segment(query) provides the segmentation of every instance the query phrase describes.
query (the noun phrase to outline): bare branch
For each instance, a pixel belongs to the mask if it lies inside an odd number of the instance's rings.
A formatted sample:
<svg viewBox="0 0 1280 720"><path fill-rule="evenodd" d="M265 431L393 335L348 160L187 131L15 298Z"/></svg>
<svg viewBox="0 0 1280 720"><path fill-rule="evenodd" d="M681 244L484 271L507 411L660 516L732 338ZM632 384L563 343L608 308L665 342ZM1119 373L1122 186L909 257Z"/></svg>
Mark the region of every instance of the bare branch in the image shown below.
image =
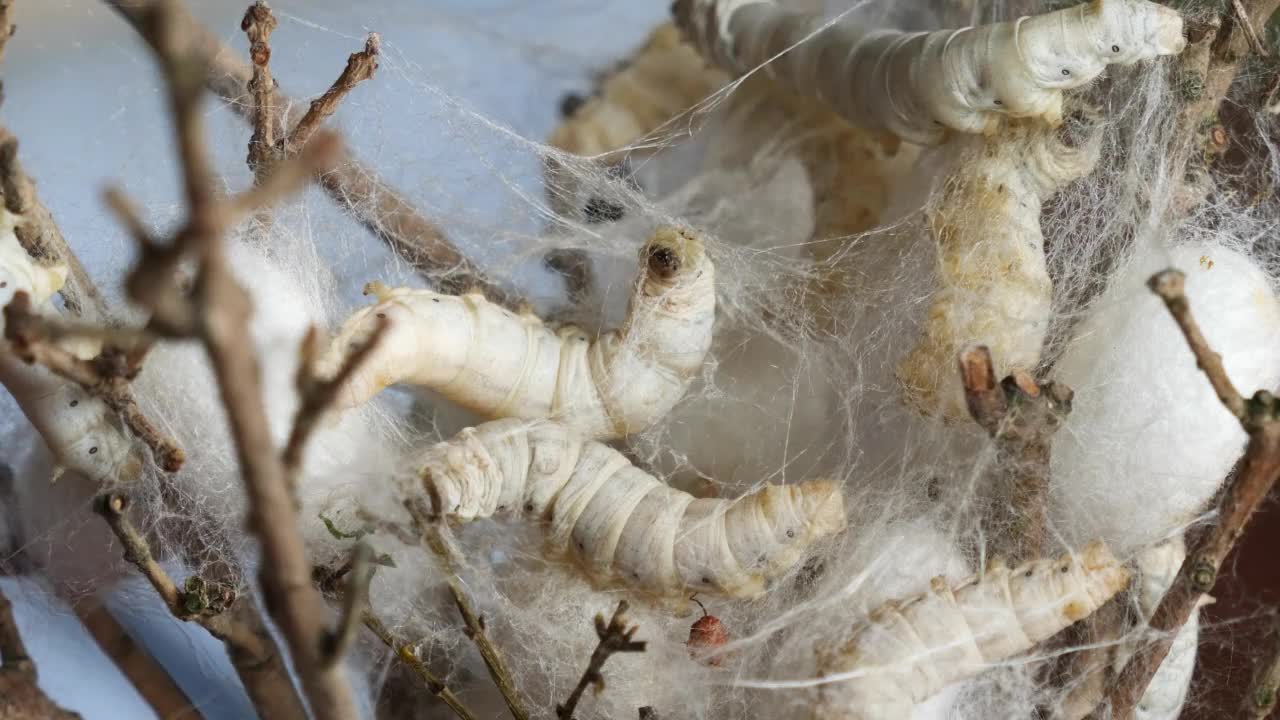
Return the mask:
<svg viewBox="0 0 1280 720"><path fill-rule="evenodd" d="M376 33L371 33L367 37L365 47L362 51L351 54L343 71L330 88L318 98L311 102L306 112L293 129L285 143L284 150L286 155L291 155L306 145L320 124L334 113L345 96L358 84L371 78L378 65L378 55L380 51L380 36Z"/></svg>
<svg viewBox="0 0 1280 720"><path fill-rule="evenodd" d="M1016 371L997 386L989 350L982 345L963 350L959 356L959 366L968 406L972 417L995 441L998 456L995 464L1010 497L1008 517L996 525L1006 529L996 543L999 551L1018 563L1042 555L1047 523L1047 506L1049 487L1049 467L1052 437L1071 410L1072 391L1064 385L1051 382L1039 385L1027 373Z"/></svg>
<svg viewBox="0 0 1280 720"><path fill-rule="evenodd" d="M388 185L366 166L344 153L340 161L327 171L317 174L319 183L334 202L347 211L411 266L438 284L443 291L456 293L477 287L491 300L514 308L520 300L483 278L483 274L450 243L440 228L422 214L399 192ZM208 60L202 73L206 87L227 102L243 118L252 121L252 107L243 101L246 86L252 76L251 68L214 35L188 17L182 19L182 29ZM146 18L158 0L104 0L141 34L148 32ZM296 123L303 113L300 104L278 92L274 92L274 107L292 109L282 121L286 126Z"/></svg>
<svg viewBox="0 0 1280 720"><path fill-rule="evenodd" d="M31 257L44 264L65 265L68 271L67 282L59 292L71 314L93 319L106 318L106 306L97 288L61 233L48 210L39 199L33 182L23 169L18 157L17 139L6 129L0 127L0 188L3 192L5 209L21 218L14 230L19 242Z"/></svg>
<svg viewBox="0 0 1280 720"><path fill-rule="evenodd" d="M301 468L306 443L325 412L335 401L340 389L354 372L359 368L381 341L389 325L385 317L381 317L374 331L366 341L350 351L339 370L332 378L321 380L316 376L316 365L320 350L319 334L313 326L304 339L297 379L297 386L301 399L294 423L283 454L283 459L291 484L296 484L296 476Z"/></svg>
<svg viewBox="0 0 1280 720"><path fill-rule="evenodd" d="M1197 366L1205 373L1219 399L1237 420L1244 422L1247 418L1246 402L1228 378L1220 355L1211 349L1192 316L1185 293L1185 275L1177 270L1167 270L1153 276L1148 283L1149 288L1162 299L1182 332L1197 362Z"/></svg>
<svg viewBox="0 0 1280 720"><path fill-rule="evenodd" d="M430 692L441 700L462 720L475 720L475 716L448 687L423 664L409 644L397 641L378 618L366 611L363 616L363 622L396 656L403 663L423 681Z"/></svg>
<svg viewBox="0 0 1280 720"><path fill-rule="evenodd" d="M13 36L16 31L16 26L13 21L13 0L0 0L0 60L2 60L4 51L7 45L8 40Z"/></svg>
<svg viewBox="0 0 1280 720"><path fill-rule="evenodd" d="M12 614L12 604L0 591L0 685L0 718L19 720L33 719L48 720L80 720L80 715L66 711L58 706L38 688L36 668L28 655ZM1 8L5 0L0 0Z"/></svg>
<svg viewBox="0 0 1280 720"><path fill-rule="evenodd" d="M202 341L211 363L228 419L248 499L248 526L260 543L262 556L259 574L268 609L289 646L293 663L314 715L322 720L350 720L357 716L353 694L339 667L326 663L324 649L327 629L325 601L311 582L311 572L283 464L273 444L263 402L260 371L256 357L246 342L252 305L249 296L236 281L220 244L236 207L264 207L244 197L229 203L218 196L203 141L203 115L200 104L209 58L194 25L174 0L164 0L137 9L141 33L158 57L168 89L188 206L188 219L161 251L156 245L144 246L141 260L127 287L135 298L157 313L156 300L174 301L173 291L155 295L139 286L139 278L149 277L173 287L172 269L186 255L200 261L190 299L175 295L189 308L177 316L195 319L188 331Z"/></svg>
<svg viewBox="0 0 1280 720"><path fill-rule="evenodd" d="M1238 418L1250 438L1238 470L1221 495L1213 524L1203 529L1191 544L1186 559L1149 623L1155 639L1141 648L1112 684L1108 693L1111 717L1123 720L1131 717L1135 707L1169 650L1176 634L1215 584L1220 567L1247 525L1250 518L1280 477L1280 404L1268 391L1259 391L1248 401L1236 395L1216 353L1209 348L1192 316L1184 294L1181 273L1172 270L1156 274L1149 284L1162 298L1182 329L1202 369L1209 378L1224 405ZM1093 717L1104 717L1101 707Z"/></svg>
<svg viewBox="0 0 1280 720"><path fill-rule="evenodd" d="M185 620L190 614L185 610L183 594L154 557L147 541L128 518L127 513L130 503L126 495L110 493L98 497L94 506L95 512L102 516L124 547L125 560L136 567L150 583L172 614Z"/></svg>
<svg viewBox="0 0 1280 720"><path fill-rule="evenodd" d="M459 579L457 569L460 565L460 554L454 546L446 522L439 506L439 497L433 494L433 512L429 515L418 502L409 499L405 504L425 542L440 562L445 573L448 587L458 609L463 618L467 635L476 645L496 686L502 695L513 717L517 720L527 720L530 716L520 699L518 690L500 652L487 635L483 618L477 614Z"/></svg>
<svg viewBox="0 0 1280 720"><path fill-rule="evenodd" d="M248 163L258 184L262 183L274 159L278 121L274 101L275 82L271 74L269 63L271 54L270 37L277 25L277 21L266 2L258 0L246 10L240 27L246 34L250 44L250 54L253 70L247 88L252 97L253 109L252 121L253 133L248 148Z"/></svg>
<svg viewBox="0 0 1280 720"><path fill-rule="evenodd" d="M105 606L98 605L89 611L77 610L80 619L99 647L111 660L153 710L159 718L195 717L197 713L192 703L161 665L136 643Z"/></svg>
<svg viewBox="0 0 1280 720"><path fill-rule="evenodd" d="M587 668L566 702L555 709L558 720L571 720L584 692L589 685L594 686L598 691L604 688L604 679L601 671L604 664L612 654L623 652L643 652L646 648L646 642L631 640L639 626L626 627L625 613L629 607L624 599L619 604L608 624L600 613L596 615L595 624L599 642L592 654Z"/></svg>
<svg viewBox="0 0 1280 720"><path fill-rule="evenodd" d="M5 336L15 354L28 363L37 362L58 375L78 384L93 396L99 398L113 411L119 415L132 434L149 447L158 465L168 472L177 472L185 460L185 453L178 444L155 427L139 408L133 396L130 383L140 370L140 363L148 345L123 348L108 344L93 360L85 360L64 349L51 340L52 332L43 317L33 312L28 293L18 292L4 309Z"/></svg>
<svg viewBox="0 0 1280 720"><path fill-rule="evenodd" d="M352 553L351 568L347 575L349 579L345 590L343 607L334 630L327 636L324 649L325 661L331 666L340 662L356 636L358 626L362 619L367 602L368 588L372 573L373 550L368 544L361 542L355 545Z"/></svg>

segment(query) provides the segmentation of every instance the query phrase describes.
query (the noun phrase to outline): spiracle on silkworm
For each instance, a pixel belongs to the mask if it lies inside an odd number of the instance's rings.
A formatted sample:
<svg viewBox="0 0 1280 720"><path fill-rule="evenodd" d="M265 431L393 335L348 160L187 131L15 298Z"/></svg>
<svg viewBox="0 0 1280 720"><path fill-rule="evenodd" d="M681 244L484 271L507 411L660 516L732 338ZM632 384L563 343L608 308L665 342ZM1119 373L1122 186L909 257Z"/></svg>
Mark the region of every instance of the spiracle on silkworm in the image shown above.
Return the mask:
<svg viewBox="0 0 1280 720"><path fill-rule="evenodd" d="M1026 651L1098 609L1129 582L1130 573L1101 542L1093 542L1076 553L1032 561L1012 570L997 561L983 573L951 587L940 578L934 580L928 593L881 606L842 639L818 649L818 670L832 681L821 685L814 717L824 720L886 720L910 717L912 707L952 683L974 676L990 666Z"/></svg>
<svg viewBox="0 0 1280 720"><path fill-rule="evenodd" d="M947 128L964 133L994 132L1003 117L1036 117L1055 125L1062 120L1062 90L1084 86L1110 65L1126 64L1180 52L1185 45L1181 17L1173 9L1145 0L1097 0L1050 13L976 27L911 33L891 30L870 30L852 21L828 23L818 14L789 11L771 0L678 0L674 11L679 24L705 55L727 70L740 75L758 67L803 94L821 98L852 123L865 127L889 130L910 141L927 145L943 141Z"/></svg>
<svg viewBox="0 0 1280 720"><path fill-rule="evenodd" d="M432 388L447 398L487 418L557 418L593 438L616 438L648 427L675 406L700 368L711 343L715 309L714 269L700 238L690 231L667 227L659 228L640 251L641 268L623 327L595 338L575 326L550 329L531 313L515 314L474 294L458 297L417 289L372 288L380 302L353 315L344 325L323 365L325 373L335 371L347 347L364 339L383 318L388 323L384 339L348 381L339 396L339 407L357 406L391 384L402 382Z"/></svg>
<svg viewBox="0 0 1280 720"><path fill-rule="evenodd" d="M685 597L691 592L748 599L763 594L774 580L791 570L814 542L844 527L843 501L837 484L821 480L791 485L769 485L738 499L701 499L672 488L631 464L622 454L601 443L585 439L572 428L556 422L508 419L484 423L430 449L422 461L421 483L408 488L408 493L421 495L425 488L447 516L465 521L509 511L545 521L549 554L571 556L596 581L625 585L654 596Z"/></svg>

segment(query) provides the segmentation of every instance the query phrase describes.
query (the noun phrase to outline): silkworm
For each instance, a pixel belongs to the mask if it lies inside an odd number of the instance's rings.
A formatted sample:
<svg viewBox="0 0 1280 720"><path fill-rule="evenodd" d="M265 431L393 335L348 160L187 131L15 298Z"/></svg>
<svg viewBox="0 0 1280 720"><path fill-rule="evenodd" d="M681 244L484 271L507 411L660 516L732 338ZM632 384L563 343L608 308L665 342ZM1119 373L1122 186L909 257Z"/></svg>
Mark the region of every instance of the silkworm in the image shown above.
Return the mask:
<svg viewBox="0 0 1280 720"><path fill-rule="evenodd" d="M547 145L573 156L598 159L610 167L620 168L637 148L624 153L617 152L642 141L727 83L729 79L724 72L707 64L692 46L684 42L679 31L669 22L655 29L642 47L619 68L601 81L595 95L576 108L549 136ZM569 216L587 208L593 199L580 197L580 179L560 153L549 153L544 160L544 179L549 203L556 214ZM594 219L589 211L587 221Z"/></svg>
<svg viewBox="0 0 1280 720"><path fill-rule="evenodd" d="M339 408L359 405L392 383L404 382L426 387L487 418L557 418L593 438L613 438L644 429L663 416L682 398L710 346L715 310L714 269L700 238L685 230L660 227L640 250L641 269L623 327L591 340L585 331L570 325L552 331L530 312L517 315L474 294L456 297L425 290L373 288L380 302L353 315L343 326L321 370L334 373L348 345L362 341L384 316L388 327L382 341L340 391Z"/></svg>
<svg viewBox="0 0 1280 720"><path fill-rule="evenodd" d="M843 504L838 485L821 480L795 485L769 485L736 500L699 498L671 488L630 463L622 454L601 443L585 439L572 428L556 422L507 419L482 424L430 449L421 463L421 483L446 514L462 522L510 510L545 522L549 555L572 557L592 579L608 584L623 584L655 596L686 597L692 592L749 599L766 592L771 582L791 569L814 542L844 527Z"/></svg>
<svg viewBox="0 0 1280 720"><path fill-rule="evenodd" d="M1035 117L1055 125L1062 120L1062 91L1087 85L1110 65L1126 64L1180 52L1185 45L1181 17L1174 10L1146 0L1097 0L1050 13L976 27L912 33L887 30L869 30L853 20L826 22L820 15L787 10L770 0L678 0L675 7L676 20L706 57L739 76L758 67L804 94L821 98L853 124L892 131L907 140L922 144L940 143L949 128L966 134L995 131L1003 117Z"/></svg>
<svg viewBox="0 0 1280 720"><path fill-rule="evenodd" d="M1101 542L1093 542L1074 555L1035 560L1012 570L997 562L984 573L950 588L942 578L934 579L930 591L913 598L887 603L853 628L847 639L818 648L818 667L823 676L850 675L819 686L815 718L872 720L910 717L912 707L951 684L974 676L994 664L1018 655L1096 610L1127 584L1130 574Z"/></svg>
<svg viewBox="0 0 1280 720"><path fill-rule="evenodd" d="M69 470L79 472L95 481L132 479L141 472L141 461L115 415L102 401L90 395L75 383L60 377L43 367L28 363L15 355L3 339L3 321L0 317L0 381L11 394L24 414L40 434L59 464L58 472ZM66 267L37 265L19 243L12 229L20 219L0 210L0 307L7 305L19 291L31 295L32 305L52 313L47 301L61 288L66 276ZM63 344L81 357L93 357L98 348L89 346L74 347Z"/></svg>
<svg viewBox="0 0 1280 720"><path fill-rule="evenodd" d="M616 151L644 137L711 94L729 81L724 72L707 66L694 47L684 42L679 31L671 23L664 23L654 30L645 43L620 69L603 79L595 96L582 104L555 129L546 142L550 146L578 156L592 157Z"/></svg>
<svg viewBox="0 0 1280 720"><path fill-rule="evenodd" d="M958 151L964 159L945 185L937 206L925 212L938 249L937 280L919 341L898 365L897 376L908 404L927 414L955 420L968 416L955 360L960 348L976 342L989 346L998 378L1017 368L1031 372L1037 365L1051 314L1052 285L1047 271L1040 220L1042 203L1067 183L1090 172L1097 157L1098 134L1076 148L1065 145L1053 130L1023 122L1010 126L994 137L968 139Z"/></svg>

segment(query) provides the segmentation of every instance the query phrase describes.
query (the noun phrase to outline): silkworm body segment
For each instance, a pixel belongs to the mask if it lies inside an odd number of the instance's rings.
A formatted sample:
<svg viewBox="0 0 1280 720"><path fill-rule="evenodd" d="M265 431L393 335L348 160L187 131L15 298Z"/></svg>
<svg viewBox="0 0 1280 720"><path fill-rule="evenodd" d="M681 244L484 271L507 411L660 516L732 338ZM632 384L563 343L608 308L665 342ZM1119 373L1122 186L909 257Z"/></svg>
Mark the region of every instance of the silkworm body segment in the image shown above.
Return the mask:
<svg viewBox="0 0 1280 720"><path fill-rule="evenodd" d="M943 189L937 205L926 211L930 229L938 247L937 287L931 298L920 340L898 365L897 376L908 403L924 413L953 421L968 417L955 358L962 347L974 343L989 346L999 378L1015 369L1035 370L1051 316L1052 286L1046 265L1040 219L1042 203L1067 183L1088 174L1097 159L1099 134L1077 147L1066 146L1051 129L1021 121L992 137L956 139L962 161Z"/></svg>
<svg viewBox="0 0 1280 720"><path fill-rule="evenodd" d="M642 265L624 327L593 339L576 326L549 329L532 313L515 314L474 294L458 297L417 289L375 289L380 302L353 315L341 329L326 364L330 370L337 368L345 348L367 336L383 317L389 325L382 342L344 387L339 406L357 406L390 384L403 382L432 388L453 401L485 417L558 418L592 438L618 437L647 427L668 412L681 397L700 368L711 343L715 308L714 270L700 239L686 231L661 227L640 251Z"/></svg>
<svg viewBox="0 0 1280 720"><path fill-rule="evenodd" d="M1097 0L1054 12L983 26L915 33L867 29L854 20L827 23L820 15L787 10L770 0L678 0L676 18L703 52L727 70L741 74L760 66L801 93L821 97L850 122L868 128L889 130L908 140L926 145L942 141L946 127L965 133L994 132L1002 116L1037 117L1055 125L1062 120L1062 91L1086 85L1109 65L1124 64L1180 52L1185 45L1179 13L1148 0Z"/></svg>
<svg viewBox="0 0 1280 720"><path fill-rule="evenodd" d="M910 717L912 707L948 685L973 676L994 664L1021 653L1095 611L1128 583L1129 573L1101 542L1093 542L1074 555L1035 560L1012 570L1000 563L954 587L937 577L928 592L910 599L890 602L875 611L843 640L818 650L818 670L825 676L847 673L852 676L819 686L820 695L815 718L873 720Z"/></svg>
<svg viewBox="0 0 1280 720"><path fill-rule="evenodd" d="M44 367L28 363L16 356L3 336L4 321L0 316L0 380L49 447L61 468L82 473L94 481L133 479L141 470L141 462L111 409L74 383L56 375ZM46 307L53 294L60 290L66 277L66 267L37 265L21 246L12 230L21 219L0 210L0 307L7 306L17 292L26 292L35 307ZM99 350L93 342L73 347L64 342L64 347L82 357L91 357Z"/></svg>
<svg viewBox="0 0 1280 720"><path fill-rule="evenodd" d="M839 487L825 480L782 486L770 485L737 500L701 499L671 488L631 464L623 455L603 444L585 439L573 429L557 422L508 419L485 423L431 449L423 460L422 481L447 515L463 521L511 510L545 522L550 554L573 557L593 579L606 583L627 585L656 596L686 596L691 592L734 597L755 597L766 591L771 581L791 569L813 542L844 527L844 512Z"/></svg>

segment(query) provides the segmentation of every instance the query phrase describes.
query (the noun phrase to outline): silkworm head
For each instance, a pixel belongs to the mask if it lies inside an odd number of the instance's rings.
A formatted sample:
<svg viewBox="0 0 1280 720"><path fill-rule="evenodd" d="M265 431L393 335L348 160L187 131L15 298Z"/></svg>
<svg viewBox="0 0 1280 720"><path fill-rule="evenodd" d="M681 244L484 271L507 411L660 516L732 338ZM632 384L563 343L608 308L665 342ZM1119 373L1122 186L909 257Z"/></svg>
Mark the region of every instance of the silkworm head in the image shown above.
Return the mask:
<svg viewBox="0 0 1280 720"><path fill-rule="evenodd" d="M652 281L664 286L674 285L682 278L691 276L701 271L705 255L704 243L689 230L671 227L660 227L643 247L641 258L647 269L647 277Z"/></svg>
<svg viewBox="0 0 1280 720"><path fill-rule="evenodd" d="M1092 597L1099 606L1127 585L1130 579L1130 571L1120 563L1103 542L1095 540L1080 550L1078 557L1081 569L1092 580L1086 584Z"/></svg>
<svg viewBox="0 0 1280 720"><path fill-rule="evenodd" d="M1146 0L1095 0L1090 6L1088 24L1092 31L1089 36L1094 54L1108 64L1129 64L1163 55L1179 54L1186 45L1181 17L1174 9Z"/></svg>

